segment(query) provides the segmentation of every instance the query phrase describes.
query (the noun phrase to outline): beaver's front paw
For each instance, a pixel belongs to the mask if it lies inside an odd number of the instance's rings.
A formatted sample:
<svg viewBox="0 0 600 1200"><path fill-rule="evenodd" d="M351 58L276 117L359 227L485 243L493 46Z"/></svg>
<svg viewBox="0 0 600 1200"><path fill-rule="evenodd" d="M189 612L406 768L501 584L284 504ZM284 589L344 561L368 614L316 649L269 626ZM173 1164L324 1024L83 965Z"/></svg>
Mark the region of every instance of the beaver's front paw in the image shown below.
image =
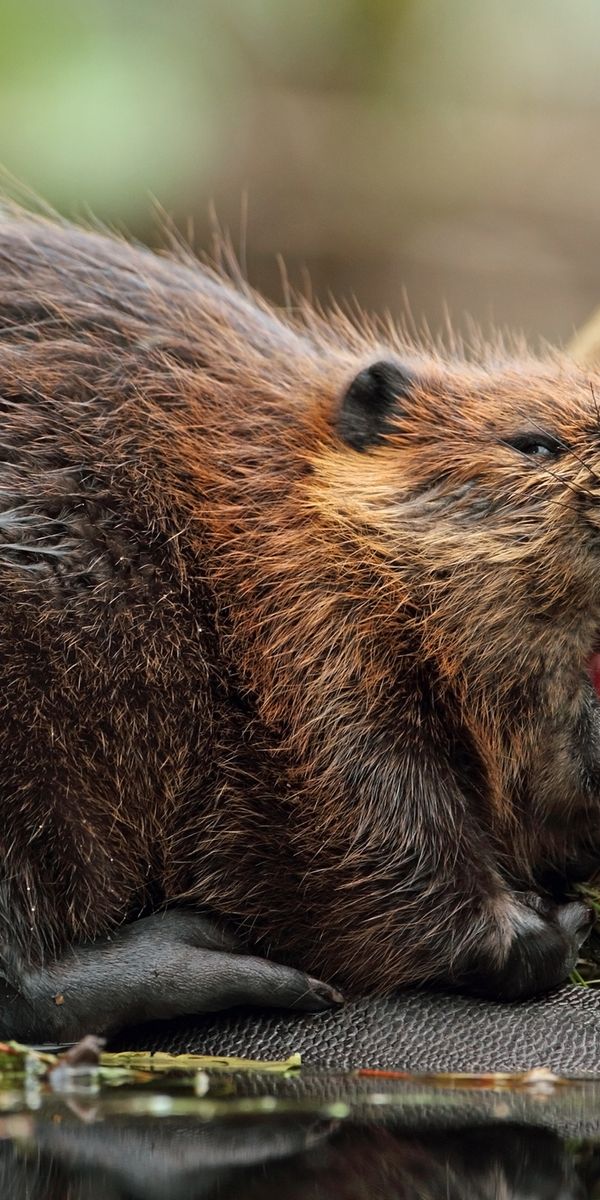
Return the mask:
<svg viewBox="0 0 600 1200"><path fill-rule="evenodd" d="M555 907L534 894L527 894L511 902L506 911L506 920L490 938L484 950L479 952L473 967L466 973L463 982L469 989L487 997L502 1000L517 1000L543 992L565 981L575 966L580 948L592 927L594 913L586 906L576 901Z"/></svg>

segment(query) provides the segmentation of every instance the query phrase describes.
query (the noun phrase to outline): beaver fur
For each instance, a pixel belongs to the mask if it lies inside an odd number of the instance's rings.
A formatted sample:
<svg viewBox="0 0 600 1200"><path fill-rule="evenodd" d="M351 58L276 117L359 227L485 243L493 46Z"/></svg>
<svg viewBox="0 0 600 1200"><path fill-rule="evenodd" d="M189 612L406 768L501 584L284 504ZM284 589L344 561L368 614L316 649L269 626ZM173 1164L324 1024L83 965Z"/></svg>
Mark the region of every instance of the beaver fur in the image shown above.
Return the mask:
<svg viewBox="0 0 600 1200"><path fill-rule="evenodd" d="M595 859L600 798L600 708L590 677L600 624L600 422L589 375L553 351L542 358L483 344L475 357L418 344L389 328L310 310L281 314L238 284L178 251L161 256L111 236L5 208L0 221L0 935L6 980L17 989L22 973L168 905L218 916L244 945L359 992L436 979L512 997L553 984L570 969L587 920L580 906L555 907L540 885L543 872Z"/></svg>

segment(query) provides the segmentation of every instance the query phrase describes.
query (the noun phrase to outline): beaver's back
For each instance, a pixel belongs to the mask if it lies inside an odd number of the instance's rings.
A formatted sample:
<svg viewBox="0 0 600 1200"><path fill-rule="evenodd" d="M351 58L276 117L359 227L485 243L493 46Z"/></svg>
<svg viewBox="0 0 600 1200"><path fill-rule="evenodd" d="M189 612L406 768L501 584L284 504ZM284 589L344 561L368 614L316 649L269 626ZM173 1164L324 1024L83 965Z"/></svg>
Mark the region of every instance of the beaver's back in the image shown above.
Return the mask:
<svg viewBox="0 0 600 1200"><path fill-rule="evenodd" d="M228 378L236 369L236 339L244 345L244 370L250 370L254 354L275 363L279 373L288 359L314 352L309 337L295 331L255 295L201 264L180 248L162 256L127 240L6 209L0 211L0 324L3 346L62 343L64 357L56 356L55 367L68 375L70 349L73 360L86 361L85 347L92 362L124 352L142 366L146 360L155 370L162 357L182 365L204 368L210 376ZM226 334L229 345L229 360L223 340Z"/></svg>
<svg viewBox="0 0 600 1200"><path fill-rule="evenodd" d="M344 372L344 358L306 328L294 328L255 296L182 254L164 256L96 232L6 209L0 220L0 716L0 806L4 870L0 886L0 919L29 955L99 933L127 917L189 890L196 901L213 902L229 875L237 911L252 885L250 866L233 869L227 817L218 833L213 813L230 777L268 778L265 822L275 832L279 819L271 803L273 735L246 732L257 717L233 656L222 653L227 637L229 598L216 598L206 557L229 536L207 519L226 487L228 516L237 502L253 522L280 521L268 495L281 502L305 467L298 430L319 391L323 360ZM242 841L250 857L281 857L250 831L262 822L259 798ZM283 887L295 888L290 861L281 864ZM248 479L254 495L261 493L262 517L249 497ZM208 849L219 867L201 865Z"/></svg>
<svg viewBox="0 0 600 1200"><path fill-rule="evenodd" d="M18 214L0 220L0 659L3 665L0 704L0 796L3 878L0 888L0 917L30 950L94 934L162 895L174 831L185 826L188 805L209 791L213 759L214 691L220 685L210 599L203 579L201 542L196 534L191 552L189 478L168 447L192 428L199 443L204 410L209 425L217 379L226 378L242 337L256 343L258 357L283 340L276 321L208 272L102 236ZM187 378L192 367L196 371L192 405ZM192 500L201 517L202 496Z"/></svg>

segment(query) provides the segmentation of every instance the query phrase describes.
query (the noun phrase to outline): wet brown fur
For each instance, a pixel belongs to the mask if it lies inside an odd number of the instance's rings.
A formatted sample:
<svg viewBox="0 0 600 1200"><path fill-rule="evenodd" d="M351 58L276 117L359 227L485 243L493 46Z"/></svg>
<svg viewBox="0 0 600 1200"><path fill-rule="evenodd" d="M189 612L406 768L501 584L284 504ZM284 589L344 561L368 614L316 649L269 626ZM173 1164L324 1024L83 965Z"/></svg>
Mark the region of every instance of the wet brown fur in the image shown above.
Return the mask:
<svg viewBox="0 0 600 1200"><path fill-rule="evenodd" d="M526 888L543 866L576 858L597 835L598 776L575 729L591 707L584 665L597 640L600 589L599 424L588 378L557 354L540 359L482 344L474 361L455 349L445 355L387 329L309 310L285 316L184 255L157 256L120 240L7 209L0 221L0 840L0 934L7 960L17 953L34 962L168 902L197 904L223 916L257 949L356 990L458 975L483 943L500 958L510 943L514 889ZM362 366L387 356L409 366L418 380L384 443L361 454L342 443L335 424L344 389ZM503 444L505 435L547 427L578 453L545 468Z"/></svg>

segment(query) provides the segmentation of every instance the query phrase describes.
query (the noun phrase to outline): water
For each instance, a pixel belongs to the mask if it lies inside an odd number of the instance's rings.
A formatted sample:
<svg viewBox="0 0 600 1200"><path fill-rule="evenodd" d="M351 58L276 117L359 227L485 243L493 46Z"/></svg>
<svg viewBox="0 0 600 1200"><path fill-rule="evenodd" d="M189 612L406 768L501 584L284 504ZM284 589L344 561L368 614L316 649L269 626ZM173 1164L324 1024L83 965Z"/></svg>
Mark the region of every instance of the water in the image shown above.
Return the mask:
<svg viewBox="0 0 600 1200"><path fill-rule="evenodd" d="M35 1077L6 1082L0 1092L0 1197L12 1200L269 1200L539 1200L578 1200L600 1196L600 1083L543 1083L518 1088L446 1085L303 1070L287 1077L201 1074L179 1078L163 1076L145 1084L100 1085L93 1072L62 1080L58 1091Z"/></svg>

